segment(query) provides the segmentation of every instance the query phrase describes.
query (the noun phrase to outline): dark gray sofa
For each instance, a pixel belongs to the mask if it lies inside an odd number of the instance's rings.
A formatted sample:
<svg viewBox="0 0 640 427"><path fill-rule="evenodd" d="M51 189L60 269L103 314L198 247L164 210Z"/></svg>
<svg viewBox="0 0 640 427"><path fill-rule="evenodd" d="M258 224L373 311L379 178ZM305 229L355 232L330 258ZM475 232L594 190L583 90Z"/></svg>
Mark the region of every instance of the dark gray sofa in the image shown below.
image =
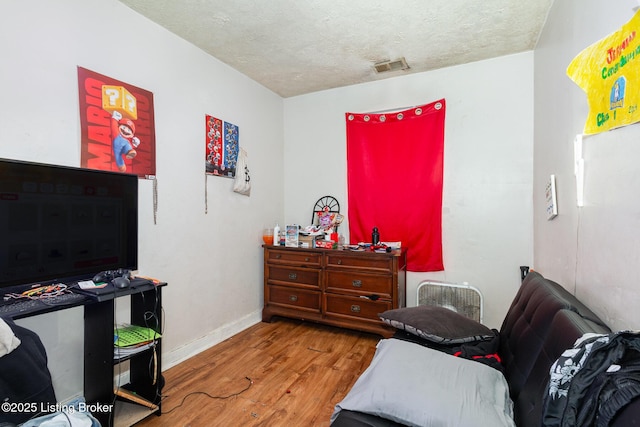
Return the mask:
<svg viewBox="0 0 640 427"><path fill-rule="evenodd" d="M539 273L531 271L525 278L510 307L499 332L499 354L514 408L514 417L517 427L538 427L542 425L542 416L549 378L549 371L553 363L584 334L590 332L601 334L607 334L611 332L608 326L596 316L593 312L559 284L545 278ZM340 412L331 427L395 427L401 424L368 414L345 410ZM617 427L640 426L640 399L636 399L619 411L610 425Z"/></svg>

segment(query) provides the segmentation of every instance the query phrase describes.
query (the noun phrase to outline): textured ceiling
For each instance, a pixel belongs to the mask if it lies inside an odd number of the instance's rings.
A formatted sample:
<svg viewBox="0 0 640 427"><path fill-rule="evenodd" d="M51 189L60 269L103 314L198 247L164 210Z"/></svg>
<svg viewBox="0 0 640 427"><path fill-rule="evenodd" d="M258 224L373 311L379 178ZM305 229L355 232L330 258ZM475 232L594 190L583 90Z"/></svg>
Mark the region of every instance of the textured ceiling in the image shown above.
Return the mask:
<svg viewBox="0 0 640 427"><path fill-rule="evenodd" d="M124 4L285 98L317 91L451 66L530 50L534 48L553 0L232 0L119 0ZM372 66L378 62L402 58L406 59L410 69L377 74Z"/></svg>

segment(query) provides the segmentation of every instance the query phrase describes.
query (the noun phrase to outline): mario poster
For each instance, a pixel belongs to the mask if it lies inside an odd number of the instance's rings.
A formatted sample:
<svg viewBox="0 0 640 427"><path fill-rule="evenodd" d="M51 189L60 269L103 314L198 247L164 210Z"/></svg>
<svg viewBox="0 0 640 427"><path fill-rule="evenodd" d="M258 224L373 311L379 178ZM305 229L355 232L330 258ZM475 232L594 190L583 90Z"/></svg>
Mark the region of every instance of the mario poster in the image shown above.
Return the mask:
<svg viewBox="0 0 640 427"><path fill-rule="evenodd" d="M155 177L155 139L153 93L83 68L78 66L79 103L81 130L81 167L134 174L140 177Z"/></svg>

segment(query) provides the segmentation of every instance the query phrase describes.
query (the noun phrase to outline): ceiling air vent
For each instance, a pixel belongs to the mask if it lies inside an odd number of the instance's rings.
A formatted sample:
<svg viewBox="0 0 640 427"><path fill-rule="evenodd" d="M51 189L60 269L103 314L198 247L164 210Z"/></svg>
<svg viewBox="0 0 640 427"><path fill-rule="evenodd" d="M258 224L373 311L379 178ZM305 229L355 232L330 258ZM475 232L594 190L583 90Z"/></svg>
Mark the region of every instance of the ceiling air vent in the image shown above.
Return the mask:
<svg viewBox="0 0 640 427"><path fill-rule="evenodd" d="M374 68L377 73L380 73L393 71L404 70L410 68L407 63L404 57L396 60L391 61L387 61L381 62L374 64Z"/></svg>

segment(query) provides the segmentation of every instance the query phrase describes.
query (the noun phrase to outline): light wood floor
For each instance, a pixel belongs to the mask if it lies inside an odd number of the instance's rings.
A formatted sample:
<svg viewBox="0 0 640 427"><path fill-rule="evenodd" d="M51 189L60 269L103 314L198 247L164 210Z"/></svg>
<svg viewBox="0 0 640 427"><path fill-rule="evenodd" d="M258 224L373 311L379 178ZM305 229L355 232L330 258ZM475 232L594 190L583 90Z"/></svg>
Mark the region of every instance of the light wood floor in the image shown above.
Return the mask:
<svg viewBox="0 0 640 427"><path fill-rule="evenodd" d="M208 350L164 372L166 383L163 392L162 417L150 416L135 427L182 426L222 426L226 427L245 426L277 427L282 426L327 426L335 404L341 400L372 359L379 336L304 322L277 318L271 323L260 323L230 338Z"/></svg>

